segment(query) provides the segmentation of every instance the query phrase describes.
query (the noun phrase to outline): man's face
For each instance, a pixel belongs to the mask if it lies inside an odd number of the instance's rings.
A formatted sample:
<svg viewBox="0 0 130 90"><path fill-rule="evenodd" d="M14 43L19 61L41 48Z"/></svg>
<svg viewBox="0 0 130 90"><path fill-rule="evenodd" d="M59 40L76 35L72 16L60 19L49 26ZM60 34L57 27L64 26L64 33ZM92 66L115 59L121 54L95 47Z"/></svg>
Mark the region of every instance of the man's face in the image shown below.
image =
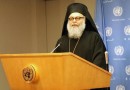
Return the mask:
<svg viewBox="0 0 130 90"><path fill-rule="evenodd" d="M79 38L80 38L85 28L85 17L81 14L77 12L70 14L69 18L68 19L67 28L69 37L72 38L76 38L74 39Z"/></svg>
<svg viewBox="0 0 130 90"><path fill-rule="evenodd" d="M68 19L68 24L70 24L70 26L74 27L78 27L79 26L83 23L85 23L85 17L81 14L77 12L71 14L70 15Z"/></svg>

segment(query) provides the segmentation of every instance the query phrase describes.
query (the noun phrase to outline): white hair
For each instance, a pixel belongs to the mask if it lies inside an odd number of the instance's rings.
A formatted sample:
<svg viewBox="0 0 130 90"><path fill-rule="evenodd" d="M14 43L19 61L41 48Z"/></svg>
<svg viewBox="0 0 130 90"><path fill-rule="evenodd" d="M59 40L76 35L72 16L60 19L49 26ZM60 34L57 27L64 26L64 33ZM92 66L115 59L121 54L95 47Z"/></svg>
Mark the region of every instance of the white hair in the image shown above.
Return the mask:
<svg viewBox="0 0 130 90"><path fill-rule="evenodd" d="M85 28L85 23L84 21L81 25L77 26L71 26L68 22L67 25L68 35L70 38L74 38L75 39L80 38Z"/></svg>

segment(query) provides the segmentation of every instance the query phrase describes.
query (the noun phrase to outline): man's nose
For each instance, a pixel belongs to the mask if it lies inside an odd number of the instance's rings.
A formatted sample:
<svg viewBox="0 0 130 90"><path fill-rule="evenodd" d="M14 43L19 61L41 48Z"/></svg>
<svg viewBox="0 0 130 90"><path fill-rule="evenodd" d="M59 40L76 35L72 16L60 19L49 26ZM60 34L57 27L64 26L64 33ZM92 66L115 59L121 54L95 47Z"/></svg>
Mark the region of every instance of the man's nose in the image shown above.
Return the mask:
<svg viewBox="0 0 130 90"><path fill-rule="evenodd" d="M77 21L75 17L73 20L73 22L76 22Z"/></svg>

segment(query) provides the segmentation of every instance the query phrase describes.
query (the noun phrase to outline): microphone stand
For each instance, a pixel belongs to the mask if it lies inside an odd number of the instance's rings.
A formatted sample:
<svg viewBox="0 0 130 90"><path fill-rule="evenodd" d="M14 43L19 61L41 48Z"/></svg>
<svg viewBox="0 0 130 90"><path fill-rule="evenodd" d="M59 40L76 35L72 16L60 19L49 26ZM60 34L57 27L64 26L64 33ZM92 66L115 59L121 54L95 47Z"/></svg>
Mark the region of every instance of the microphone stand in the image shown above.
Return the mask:
<svg viewBox="0 0 130 90"><path fill-rule="evenodd" d="M60 46L60 42L51 52L52 53Z"/></svg>

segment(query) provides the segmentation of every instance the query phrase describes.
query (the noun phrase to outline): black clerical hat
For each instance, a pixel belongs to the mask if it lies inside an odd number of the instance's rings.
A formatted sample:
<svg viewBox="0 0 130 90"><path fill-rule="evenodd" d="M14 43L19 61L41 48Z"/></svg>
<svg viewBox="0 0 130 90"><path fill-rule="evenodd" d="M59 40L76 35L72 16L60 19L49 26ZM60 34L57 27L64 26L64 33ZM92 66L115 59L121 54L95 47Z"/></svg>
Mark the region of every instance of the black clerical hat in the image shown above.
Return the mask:
<svg viewBox="0 0 130 90"><path fill-rule="evenodd" d="M68 18L71 13L78 12L85 16L86 18L86 26L85 30L89 30L94 31L98 33L96 26L87 8L88 7L83 4L79 3L73 3L68 6L65 18L63 26L62 35L67 35L68 34L67 27Z"/></svg>

